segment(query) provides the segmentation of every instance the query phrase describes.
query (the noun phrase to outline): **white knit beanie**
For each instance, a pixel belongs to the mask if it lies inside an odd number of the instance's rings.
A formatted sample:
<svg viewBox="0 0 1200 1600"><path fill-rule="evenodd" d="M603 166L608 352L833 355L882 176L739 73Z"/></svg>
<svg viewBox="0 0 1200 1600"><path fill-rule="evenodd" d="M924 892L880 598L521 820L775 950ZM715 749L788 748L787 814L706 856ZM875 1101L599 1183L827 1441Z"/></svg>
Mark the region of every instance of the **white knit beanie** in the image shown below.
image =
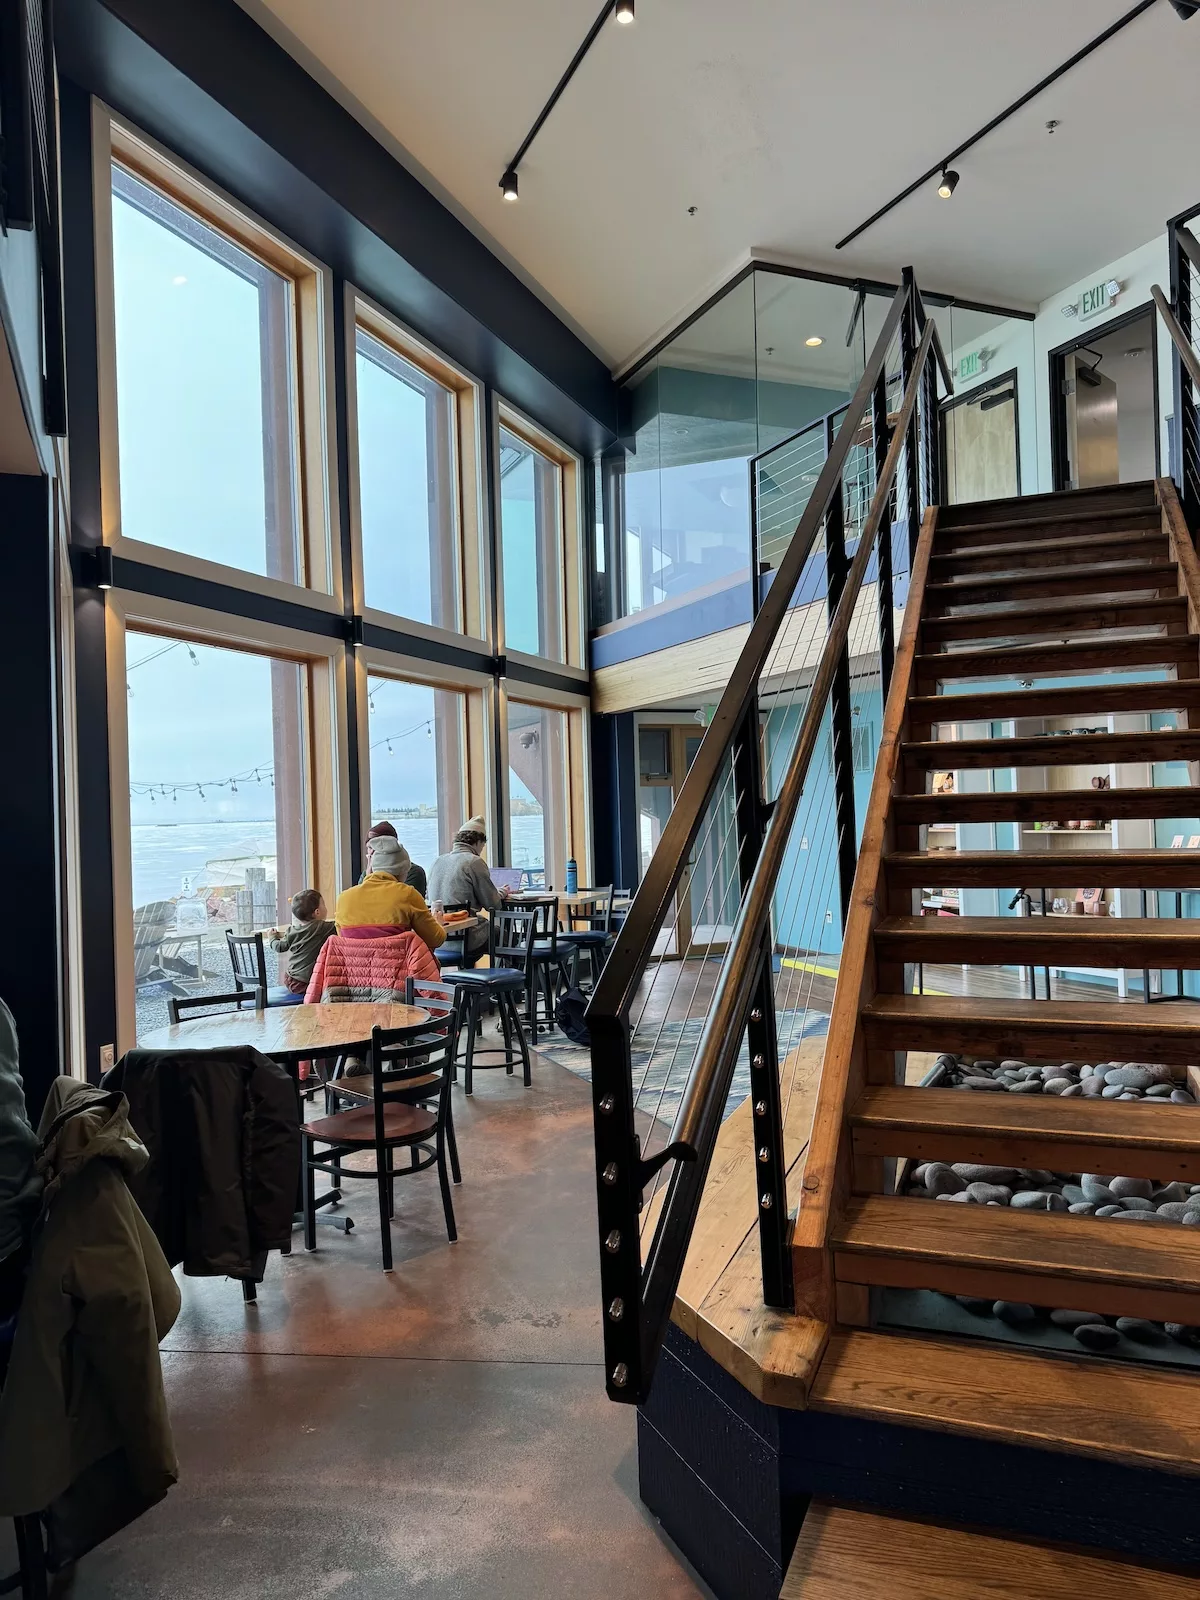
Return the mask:
<svg viewBox="0 0 1200 1600"><path fill-rule="evenodd" d="M385 836L379 836L372 840L368 864L369 871L373 873L385 873L404 882L411 865L411 857L405 848L398 840Z"/></svg>

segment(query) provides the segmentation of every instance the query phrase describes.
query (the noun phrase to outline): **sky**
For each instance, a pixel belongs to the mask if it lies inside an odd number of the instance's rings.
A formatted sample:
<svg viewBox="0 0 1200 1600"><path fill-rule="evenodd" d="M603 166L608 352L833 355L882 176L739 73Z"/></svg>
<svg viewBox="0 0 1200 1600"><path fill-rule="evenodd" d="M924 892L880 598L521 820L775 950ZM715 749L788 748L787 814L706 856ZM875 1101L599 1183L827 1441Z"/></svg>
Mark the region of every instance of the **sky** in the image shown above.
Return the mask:
<svg viewBox="0 0 1200 1600"><path fill-rule="evenodd" d="M128 537L262 574L268 572L259 285L114 193L113 230L122 533ZM274 751L270 662L244 653L130 633L127 644L131 802L133 823L269 819L274 813L270 777ZM430 533L424 396L396 374L358 355L361 513L367 605L425 622L453 622L430 616ZM434 741L425 729L433 715L433 691L421 685L378 684L370 719L372 802L377 808L435 801ZM533 532L533 459L505 478L502 503L507 629L512 648L537 651L537 584Z"/></svg>

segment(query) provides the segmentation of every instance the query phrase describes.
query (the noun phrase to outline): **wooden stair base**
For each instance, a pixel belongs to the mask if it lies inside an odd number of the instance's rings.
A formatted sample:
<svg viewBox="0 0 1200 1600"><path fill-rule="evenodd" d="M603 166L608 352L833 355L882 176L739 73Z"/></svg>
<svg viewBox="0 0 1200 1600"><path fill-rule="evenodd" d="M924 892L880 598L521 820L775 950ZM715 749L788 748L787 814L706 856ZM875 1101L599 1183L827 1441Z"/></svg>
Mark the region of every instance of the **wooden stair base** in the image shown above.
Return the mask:
<svg viewBox="0 0 1200 1600"><path fill-rule="evenodd" d="M1109 713L1144 713L1160 711L1191 711L1200 709L1200 678L1118 683L1035 689L995 690L939 696L912 697L908 703L909 729L913 739L927 738L932 727L979 721L988 722L1008 719L1105 715Z"/></svg>
<svg viewBox="0 0 1200 1600"><path fill-rule="evenodd" d="M994 888L1012 891L1019 886L1036 886L1047 873L1057 878L1062 873L1062 858L1040 851L977 851L898 852L884 859L884 869L890 893L897 896L929 887ZM1072 849L1069 857L1071 877L1078 882L1101 887L1177 890L1200 889L1200 855L1170 849L1122 850Z"/></svg>
<svg viewBox="0 0 1200 1600"><path fill-rule="evenodd" d="M1177 918L1046 916L1037 914L1027 917L1010 916L945 918L914 916L888 917L876 929L875 946L880 955L892 961L993 966L1024 965L1078 966L1110 970L1121 968L1167 970L1200 968L1200 920Z"/></svg>
<svg viewBox="0 0 1200 1600"><path fill-rule="evenodd" d="M1182 786L1173 788L1134 788L941 794L937 795L895 795L891 813L897 822L913 824L1012 821L1098 821L1186 817L1196 815L1200 789Z"/></svg>
<svg viewBox="0 0 1200 1600"><path fill-rule="evenodd" d="M922 697L934 692L937 683L955 680L998 678L1009 679L1120 671L1149 666L1174 667L1179 677L1200 677L1198 658L1199 637L1181 634L1151 637L1014 645L999 648L969 649L919 655L914 662L915 692Z"/></svg>
<svg viewBox="0 0 1200 1600"><path fill-rule="evenodd" d="M807 1512L779 1600L1033 1600L1200 1600L1200 1577L1144 1567L1121 1559L1012 1538L814 1501Z"/></svg>
<svg viewBox="0 0 1200 1600"><path fill-rule="evenodd" d="M1146 1101L1116 1105L1098 1098L1064 1100L1054 1095L983 1094L972 1090L881 1086L867 1089L849 1113L854 1158L906 1155L916 1161L970 1162L1020 1168L1140 1176L1166 1182L1200 1183L1200 1109L1194 1117L1179 1107Z"/></svg>
<svg viewBox="0 0 1200 1600"><path fill-rule="evenodd" d="M1123 1223L1100 1219L879 1195L851 1200L831 1231L838 1283L920 1289L1189 1324L1200 1321L1200 1229L1164 1224Z"/></svg>
<svg viewBox="0 0 1200 1600"><path fill-rule="evenodd" d="M1136 732L1055 735L1049 734L954 741L948 749L946 741L926 741L904 744L902 753L907 773L913 776L952 766L954 770L988 770L1029 766L1137 764L1200 760L1200 731L1182 729L1142 733Z"/></svg>

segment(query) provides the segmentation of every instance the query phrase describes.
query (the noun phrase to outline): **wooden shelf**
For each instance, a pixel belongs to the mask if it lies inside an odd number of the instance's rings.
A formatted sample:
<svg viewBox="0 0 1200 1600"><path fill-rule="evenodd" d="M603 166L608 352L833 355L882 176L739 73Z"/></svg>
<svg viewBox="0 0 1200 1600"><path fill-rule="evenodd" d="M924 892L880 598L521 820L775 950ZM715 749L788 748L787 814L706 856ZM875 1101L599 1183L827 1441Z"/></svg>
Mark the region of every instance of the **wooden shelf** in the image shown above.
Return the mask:
<svg viewBox="0 0 1200 1600"><path fill-rule="evenodd" d="M1111 836L1113 829L1109 827L1101 827L1085 829L1037 829L1024 826L1021 830L1022 835L1034 835L1040 837L1063 836L1073 837L1081 835L1086 838L1098 835L1103 836Z"/></svg>

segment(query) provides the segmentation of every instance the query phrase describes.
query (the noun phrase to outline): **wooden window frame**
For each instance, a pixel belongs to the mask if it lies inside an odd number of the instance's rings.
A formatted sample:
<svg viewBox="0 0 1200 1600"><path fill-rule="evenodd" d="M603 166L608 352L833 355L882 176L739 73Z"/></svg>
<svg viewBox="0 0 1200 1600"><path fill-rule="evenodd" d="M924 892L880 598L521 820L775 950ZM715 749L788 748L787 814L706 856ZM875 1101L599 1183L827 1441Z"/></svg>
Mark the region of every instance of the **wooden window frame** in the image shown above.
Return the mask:
<svg viewBox="0 0 1200 1600"><path fill-rule="evenodd" d="M338 613L343 609L340 551L336 539L336 460L331 423L334 412L332 345L332 274L272 228L235 203L233 199L101 102L93 101L93 170L102 518L102 538L116 556L208 580ZM293 294L290 373L295 399L291 424L302 583L291 582L125 537L121 524L112 206L112 168L115 163L291 283Z"/></svg>
<svg viewBox="0 0 1200 1600"><path fill-rule="evenodd" d="M339 640L128 590L112 589L106 596L106 651L109 718L109 761L118 1055L136 1043L136 998L133 956L133 910L126 634L137 631L295 663L307 667L305 750L307 778L307 846L309 880L321 887L328 901L350 882L348 729L346 723L348 649Z"/></svg>
<svg viewBox="0 0 1200 1600"><path fill-rule="evenodd" d="M503 400L498 400L493 425L496 448L496 583L499 649L517 661L536 666L552 664L559 673L587 682L585 638L586 600L586 559L583 520L583 463L581 458ZM499 466L499 431L502 427L560 469L559 542L559 579L561 586L560 660L506 649L503 571L503 536Z"/></svg>
<svg viewBox="0 0 1200 1600"><path fill-rule="evenodd" d="M590 885L594 864L593 827L590 801L592 777L590 759L590 704L585 698L507 678L499 696L497 749L503 762L500 787L503 795L505 860L511 862L512 844L508 770L509 701L542 709L566 712L567 735L564 745L564 773L567 829L566 858L574 857L577 863L580 883Z"/></svg>

